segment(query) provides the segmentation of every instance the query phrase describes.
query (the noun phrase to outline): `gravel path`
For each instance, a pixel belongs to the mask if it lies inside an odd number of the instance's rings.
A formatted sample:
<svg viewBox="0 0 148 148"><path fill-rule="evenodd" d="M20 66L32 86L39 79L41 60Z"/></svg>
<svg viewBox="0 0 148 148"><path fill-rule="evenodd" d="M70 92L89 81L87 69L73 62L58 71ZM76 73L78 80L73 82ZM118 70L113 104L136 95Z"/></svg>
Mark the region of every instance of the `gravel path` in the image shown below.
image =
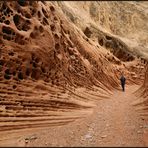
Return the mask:
<svg viewBox="0 0 148 148"><path fill-rule="evenodd" d="M132 93L139 87L135 86L129 86L125 92L119 91L115 91L111 97L111 98L101 100L97 102L97 106L92 114L85 118L80 119L64 126L55 127L51 127L35 133L33 134L27 134L23 137L19 137L18 139L12 139L12 144L9 139L11 146L15 145L21 146L63 146L92 146L136 146L134 147L146 146L143 136L144 129L148 124L145 119L139 116L139 115L135 109L131 104L136 98ZM25 140L27 136L28 140ZM7 142L7 146L9 146L8 144Z"/></svg>

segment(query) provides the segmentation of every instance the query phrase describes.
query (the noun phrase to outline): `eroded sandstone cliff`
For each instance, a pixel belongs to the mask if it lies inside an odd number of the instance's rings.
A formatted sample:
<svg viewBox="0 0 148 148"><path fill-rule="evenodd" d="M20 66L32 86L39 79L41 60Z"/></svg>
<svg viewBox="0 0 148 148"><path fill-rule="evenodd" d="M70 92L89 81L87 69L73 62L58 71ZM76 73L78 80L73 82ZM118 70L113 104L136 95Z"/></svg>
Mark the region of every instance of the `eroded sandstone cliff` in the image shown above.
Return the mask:
<svg viewBox="0 0 148 148"><path fill-rule="evenodd" d="M98 98L93 96L86 91L80 92L76 89L79 87L87 88L95 94L99 87L101 95L103 90L105 96L106 92L104 90L108 91L108 90L118 86L117 77L113 76L114 72L111 65L104 55L99 51L97 47L93 46L87 41L87 37L69 23L62 13L58 11L57 6L49 2L48 3L40 1L36 2L29 1L7 2L4 1L0 3L0 35L0 77L1 81L0 85L1 113L0 111L1 119L1 130L5 130L18 128L33 127L45 126L50 124L51 116L54 116L56 111L63 112L69 108L69 110L80 110L84 108L90 108L92 104L88 101ZM5 126L2 123L6 121ZM95 90L94 86L98 86ZM44 118L42 121L40 117ZM31 120L35 122L30 123Z"/></svg>

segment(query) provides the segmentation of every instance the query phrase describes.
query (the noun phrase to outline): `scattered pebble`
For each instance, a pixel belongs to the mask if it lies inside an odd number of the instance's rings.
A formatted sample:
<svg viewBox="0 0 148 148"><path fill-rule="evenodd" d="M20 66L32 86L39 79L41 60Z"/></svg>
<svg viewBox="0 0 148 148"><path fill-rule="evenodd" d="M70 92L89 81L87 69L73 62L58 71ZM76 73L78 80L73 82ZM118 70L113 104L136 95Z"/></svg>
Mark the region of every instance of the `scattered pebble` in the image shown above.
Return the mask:
<svg viewBox="0 0 148 148"><path fill-rule="evenodd" d="M36 136L32 136L30 137L26 137L25 139L25 143L28 143L29 141L37 139L37 137Z"/></svg>
<svg viewBox="0 0 148 148"><path fill-rule="evenodd" d="M34 140L37 139L37 136L34 136L30 137L30 140Z"/></svg>
<svg viewBox="0 0 148 148"><path fill-rule="evenodd" d="M91 128L89 128L89 131L93 131L93 129Z"/></svg>
<svg viewBox="0 0 148 148"><path fill-rule="evenodd" d="M30 140L26 140L25 138L25 141L26 145L29 141Z"/></svg>
<svg viewBox="0 0 148 148"><path fill-rule="evenodd" d="M107 124L106 123L106 127L109 127L111 125Z"/></svg>
<svg viewBox="0 0 148 148"><path fill-rule="evenodd" d="M86 135L85 136L86 139L92 138L93 137L89 134L88 134Z"/></svg>
<svg viewBox="0 0 148 148"><path fill-rule="evenodd" d="M84 141L84 138L82 136L81 141Z"/></svg>
<svg viewBox="0 0 148 148"><path fill-rule="evenodd" d="M48 145L46 142L45 145Z"/></svg>
<svg viewBox="0 0 148 148"><path fill-rule="evenodd" d="M145 125L142 127L147 128L148 128L148 125Z"/></svg>
<svg viewBox="0 0 148 148"><path fill-rule="evenodd" d="M138 134L141 134L143 132L141 131L137 131Z"/></svg>
<svg viewBox="0 0 148 148"><path fill-rule="evenodd" d="M106 138L108 136L106 135L102 135L101 138Z"/></svg>
<svg viewBox="0 0 148 148"><path fill-rule="evenodd" d="M94 140L92 139L88 140L92 142Z"/></svg>

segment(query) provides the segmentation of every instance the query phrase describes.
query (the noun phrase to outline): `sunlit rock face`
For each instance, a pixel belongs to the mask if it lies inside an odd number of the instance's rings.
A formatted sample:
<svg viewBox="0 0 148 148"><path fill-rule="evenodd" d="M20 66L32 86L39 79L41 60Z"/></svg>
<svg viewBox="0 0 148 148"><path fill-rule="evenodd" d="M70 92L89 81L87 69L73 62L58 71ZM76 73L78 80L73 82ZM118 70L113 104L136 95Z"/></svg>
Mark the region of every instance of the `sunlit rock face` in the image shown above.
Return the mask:
<svg viewBox="0 0 148 148"><path fill-rule="evenodd" d="M95 1L93 2L89 1L85 2L83 1L79 2L69 1L58 2L58 4L62 9L65 14L69 19L69 20L75 24L84 31L88 26L91 33L91 38L95 40L97 42L99 37L104 39L102 40L106 40L107 39L103 37L105 33L109 33L109 35L112 35L119 38L123 41L129 46L134 47L135 52L140 53L144 52L146 55L146 49L148 46L148 41L147 43L148 38L147 33L148 25L148 2L134 1L133 3L132 1L118 2L112 1L114 2L105 2ZM142 52L138 50L137 48L139 48L143 49Z"/></svg>
<svg viewBox="0 0 148 148"><path fill-rule="evenodd" d="M74 119L85 115L92 111L93 104L92 101L98 99L100 93L102 97L109 95L109 90L111 90L118 87L118 76L115 69L106 57L106 52L108 51L103 52L102 47L93 45L92 41L89 41L88 37L69 21L64 14L54 2L44 2L40 1L36 2L26 1L20 1L6 2L4 1L0 3L0 81L1 79L0 88L0 113L1 119L5 125L1 123L1 131L34 127L43 127L56 124L61 125L73 121ZM112 59L118 65L122 64L117 58ZM62 119L55 122L55 119L65 116L66 114L67 118ZM69 114L66 112L73 112L73 117ZM115 57L113 55L108 53L111 57Z"/></svg>

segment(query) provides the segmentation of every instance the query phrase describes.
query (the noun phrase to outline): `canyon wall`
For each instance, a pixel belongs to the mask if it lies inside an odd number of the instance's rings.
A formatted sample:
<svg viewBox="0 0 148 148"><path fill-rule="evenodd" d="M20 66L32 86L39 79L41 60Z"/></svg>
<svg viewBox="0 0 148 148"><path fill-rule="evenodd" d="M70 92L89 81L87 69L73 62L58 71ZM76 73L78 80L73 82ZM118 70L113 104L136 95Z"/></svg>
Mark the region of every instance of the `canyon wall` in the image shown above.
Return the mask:
<svg viewBox="0 0 148 148"><path fill-rule="evenodd" d="M141 84L144 79L144 75L147 53L147 23L141 22L147 20L147 7L143 7L143 3L131 2L124 3L112 2L65 2L25 1L2 1L0 4L0 103L0 118L1 116L0 130L2 131L19 128L37 127L64 124L87 114L92 111L94 104L94 100L102 99L109 96L114 89L119 89L120 84L119 77L123 70L127 78L127 84ZM126 13L122 16L119 12L128 6L132 8L128 16ZM141 9L146 10L145 14L140 11ZM119 23L122 19L124 23ZM131 18L131 13L134 13Z"/></svg>

